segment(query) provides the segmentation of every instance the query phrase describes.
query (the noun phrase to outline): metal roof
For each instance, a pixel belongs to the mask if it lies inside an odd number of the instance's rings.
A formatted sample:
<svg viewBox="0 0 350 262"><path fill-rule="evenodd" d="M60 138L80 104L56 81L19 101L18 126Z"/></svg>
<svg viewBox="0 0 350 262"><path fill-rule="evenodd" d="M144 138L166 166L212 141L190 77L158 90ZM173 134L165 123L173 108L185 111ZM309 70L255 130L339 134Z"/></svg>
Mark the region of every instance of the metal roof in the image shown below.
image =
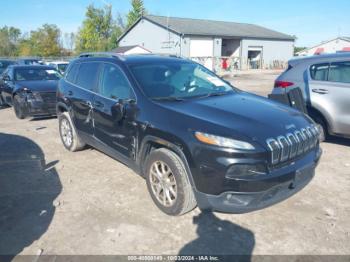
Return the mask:
<svg viewBox="0 0 350 262"><path fill-rule="evenodd" d="M136 47L138 47L138 45L133 45L129 46L124 46L118 47L112 50L112 52L117 53L124 53Z"/></svg>
<svg viewBox="0 0 350 262"><path fill-rule="evenodd" d="M258 25L242 23L219 21L187 18L169 17L161 16L147 15L143 17L143 18L170 30L175 32L179 34L189 35L208 36L215 36L237 38L263 38L272 39L291 40L295 40L295 37L282 33L259 26Z"/></svg>
<svg viewBox="0 0 350 262"><path fill-rule="evenodd" d="M350 59L350 52L346 52L342 53L324 54L319 55L307 56L301 57L297 57L290 60L289 62L293 67L293 65L301 63L301 62L306 63L316 63L329 62L335 60Z"/></svg>

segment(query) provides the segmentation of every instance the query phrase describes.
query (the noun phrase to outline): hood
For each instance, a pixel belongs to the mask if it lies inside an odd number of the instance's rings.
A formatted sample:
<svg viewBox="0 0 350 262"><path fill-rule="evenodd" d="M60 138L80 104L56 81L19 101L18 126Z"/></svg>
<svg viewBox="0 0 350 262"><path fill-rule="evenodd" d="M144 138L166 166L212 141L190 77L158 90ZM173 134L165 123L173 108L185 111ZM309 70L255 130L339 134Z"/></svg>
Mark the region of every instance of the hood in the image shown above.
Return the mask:
<svg viewBox="0 0 350 262"><path fill-rule="evenodd" d="M20 81L16 82L16 86L21 89L26 88L27 88L32 91L43 92L56 92L58 84L58 80L43 80L39 81Z"/></svg>
<svg viewBox="0 0 350 262"><path fill-rule="evenodd" d="M306 118L304 114L294 109L259 96L243 92L239 92L222 96L194 99L182 102L168 102L162 103L162 106L178 113L186 115L196 120L201 122L200 125L207 128L204 130L198 130L212 133L213 134L236 134L254 140L264 141L268 138L280 136L304 127L313 123L310 119Z"/></svg>

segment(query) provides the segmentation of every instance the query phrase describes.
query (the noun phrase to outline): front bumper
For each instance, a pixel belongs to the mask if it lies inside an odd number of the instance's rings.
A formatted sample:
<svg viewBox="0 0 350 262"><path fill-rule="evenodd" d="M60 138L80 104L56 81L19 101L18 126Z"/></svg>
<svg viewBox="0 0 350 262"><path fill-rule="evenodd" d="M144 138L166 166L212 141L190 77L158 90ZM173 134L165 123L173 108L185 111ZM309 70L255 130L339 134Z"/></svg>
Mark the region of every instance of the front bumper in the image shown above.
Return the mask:
<svg viewBox="0 0 350 262"><path fill-rule="evenodd" d="M233 188L239 190L227 190L217 195L202 192L195 190L198 207L203 210L209 210L230 213L245 213L261 209L282 201L293 195L302 189L311 181L315 174L315 169L319 161L322 151L320 147L303 158L287 166L279 168L279 169L255 179L250 180L246 179L237 179L233 182L237 185Z"/></svg>
<svg viewBox="0 0 350 262"><path fill-rule="evenodd" d="M47 116L56 115L56 103L50 103L43 101L27 101L26 106L26 111L27 115L32 117L39 116Z"/></svg>

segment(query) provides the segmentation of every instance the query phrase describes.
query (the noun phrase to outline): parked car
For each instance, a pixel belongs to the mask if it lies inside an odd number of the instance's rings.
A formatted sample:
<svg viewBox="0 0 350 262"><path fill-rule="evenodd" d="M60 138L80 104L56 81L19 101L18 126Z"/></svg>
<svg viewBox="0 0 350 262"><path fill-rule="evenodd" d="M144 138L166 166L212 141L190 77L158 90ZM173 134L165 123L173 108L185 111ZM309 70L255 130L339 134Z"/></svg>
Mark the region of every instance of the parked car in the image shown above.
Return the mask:
<svg viewBox="0 0 350 262"><path fill-rule="evenodd" d="M201 65L185 59L152 55L126 56L104 54L85 54L71 62L64 78L60 80L57 95L57 110L61 140L66 149L72 151L82 150L87 143L130 167L146 179L149 192L155 204L165 213L171 215L180 215L192 210L197 204L200 209L234 213L242 213L263 208L286 199L303 188L313 178L321 153L318 140L318 131L313 121L299 111L261 97L238 90Z"/></svg>
<svg viewBox="0 0 350 262"><path fill-rule="evenodd" d="M293 89L298 87L302 90L304 98L306 102L308 113L318 124L321 134L321 139L324 140L328 134L345 137L350 137L350 109L349 105L350 95L350 53L338 53L340 54L323 55L294 59L289 61L288 69L279 76L276 81L272 93L277 95L286 93Z"/></svg>
<svg viewBox="0 0 350 262"><path fill-rule="evenodd" d="M8 66L15 63L15 61L6 59L0 59L0 75L5 71Z"/></svg>
<svg viewBox="0 0 350 262"><path fill-rule="evenodd" d="M16 64L21 65L44 65L43 61L38 58L21 58L16 60Z"/></svg>
<svg viewBox="0 0 350 262"><path fill-rule="evenodd" d="M47 63L48 65L53 67L63 75L65 72L68 66L69 62L63 61L52 61Z"/></svg>
<svg viewBox="0 0 350 262"><path fill-rule="evenodd" d="M13 107L17 118L22 119L29 116L33 116L56 115L56 94L58 82L61 76L58 71L48 66L30 66L10 65L4 72L0 81L0 99L3 103Z"/></svg>

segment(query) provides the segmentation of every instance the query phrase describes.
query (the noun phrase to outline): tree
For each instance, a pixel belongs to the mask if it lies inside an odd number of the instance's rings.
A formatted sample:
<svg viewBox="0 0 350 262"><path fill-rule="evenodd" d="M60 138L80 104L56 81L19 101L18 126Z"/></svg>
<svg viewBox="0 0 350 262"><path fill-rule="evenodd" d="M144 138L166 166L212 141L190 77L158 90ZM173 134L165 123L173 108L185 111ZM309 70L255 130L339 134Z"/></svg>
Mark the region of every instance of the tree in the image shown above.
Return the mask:
<svg viewBox="0 0 350 262"><path fill-rule="evenodd" d="M61 55L62 49L61 40L60 42L61 33L60 29L55 25L45 24L40 28L30 32L30 37L23 37L20 42L19 49L19 54L23 56L32 55L46 57L53 56L57 56Z"/></svg>
<svg viewBox="0 0 350 262"><path fill-rule="evenodd" d="M19 40L21 33L20 29L13 27L3 26L5 27L0 28L0 56L15 56L18 54L18 50Z"/></svg>
<svg viewBox="0 0 350 262"><path fill-rule="evenodd" d="M76 37L76 35L72 32L70 33L65 33L64 36L64 44L67 50L71 52L73 51L75 43Z"/></svg>
<svg viewBox="0 0 350 262"><path fill-rule="evenodd" d="M144 7L144 5L143 0L132 0L131 2L132 8L129 12L127 16L127 28L131 27L139 18L146 14L146 10Z"/></svg>
<svg viewBox="0 0 350 262"><path fill-rule="evenodd" d="M303 50L307 49L307 47L294 47L294 55L295 55L299 52Z"/></svg>
<svg viewBox="0 0 350 262"><path fill-rule="evenodd" d="M92 5L89 5L86 12L86 17L83 22L82 26L79 30L76 41L76 48L77 52L96 51L106 51L116 46L116 40L121 33L121 29L113 19L112 12L112 5L107 5L102 9L96 8Z"/></svg>

